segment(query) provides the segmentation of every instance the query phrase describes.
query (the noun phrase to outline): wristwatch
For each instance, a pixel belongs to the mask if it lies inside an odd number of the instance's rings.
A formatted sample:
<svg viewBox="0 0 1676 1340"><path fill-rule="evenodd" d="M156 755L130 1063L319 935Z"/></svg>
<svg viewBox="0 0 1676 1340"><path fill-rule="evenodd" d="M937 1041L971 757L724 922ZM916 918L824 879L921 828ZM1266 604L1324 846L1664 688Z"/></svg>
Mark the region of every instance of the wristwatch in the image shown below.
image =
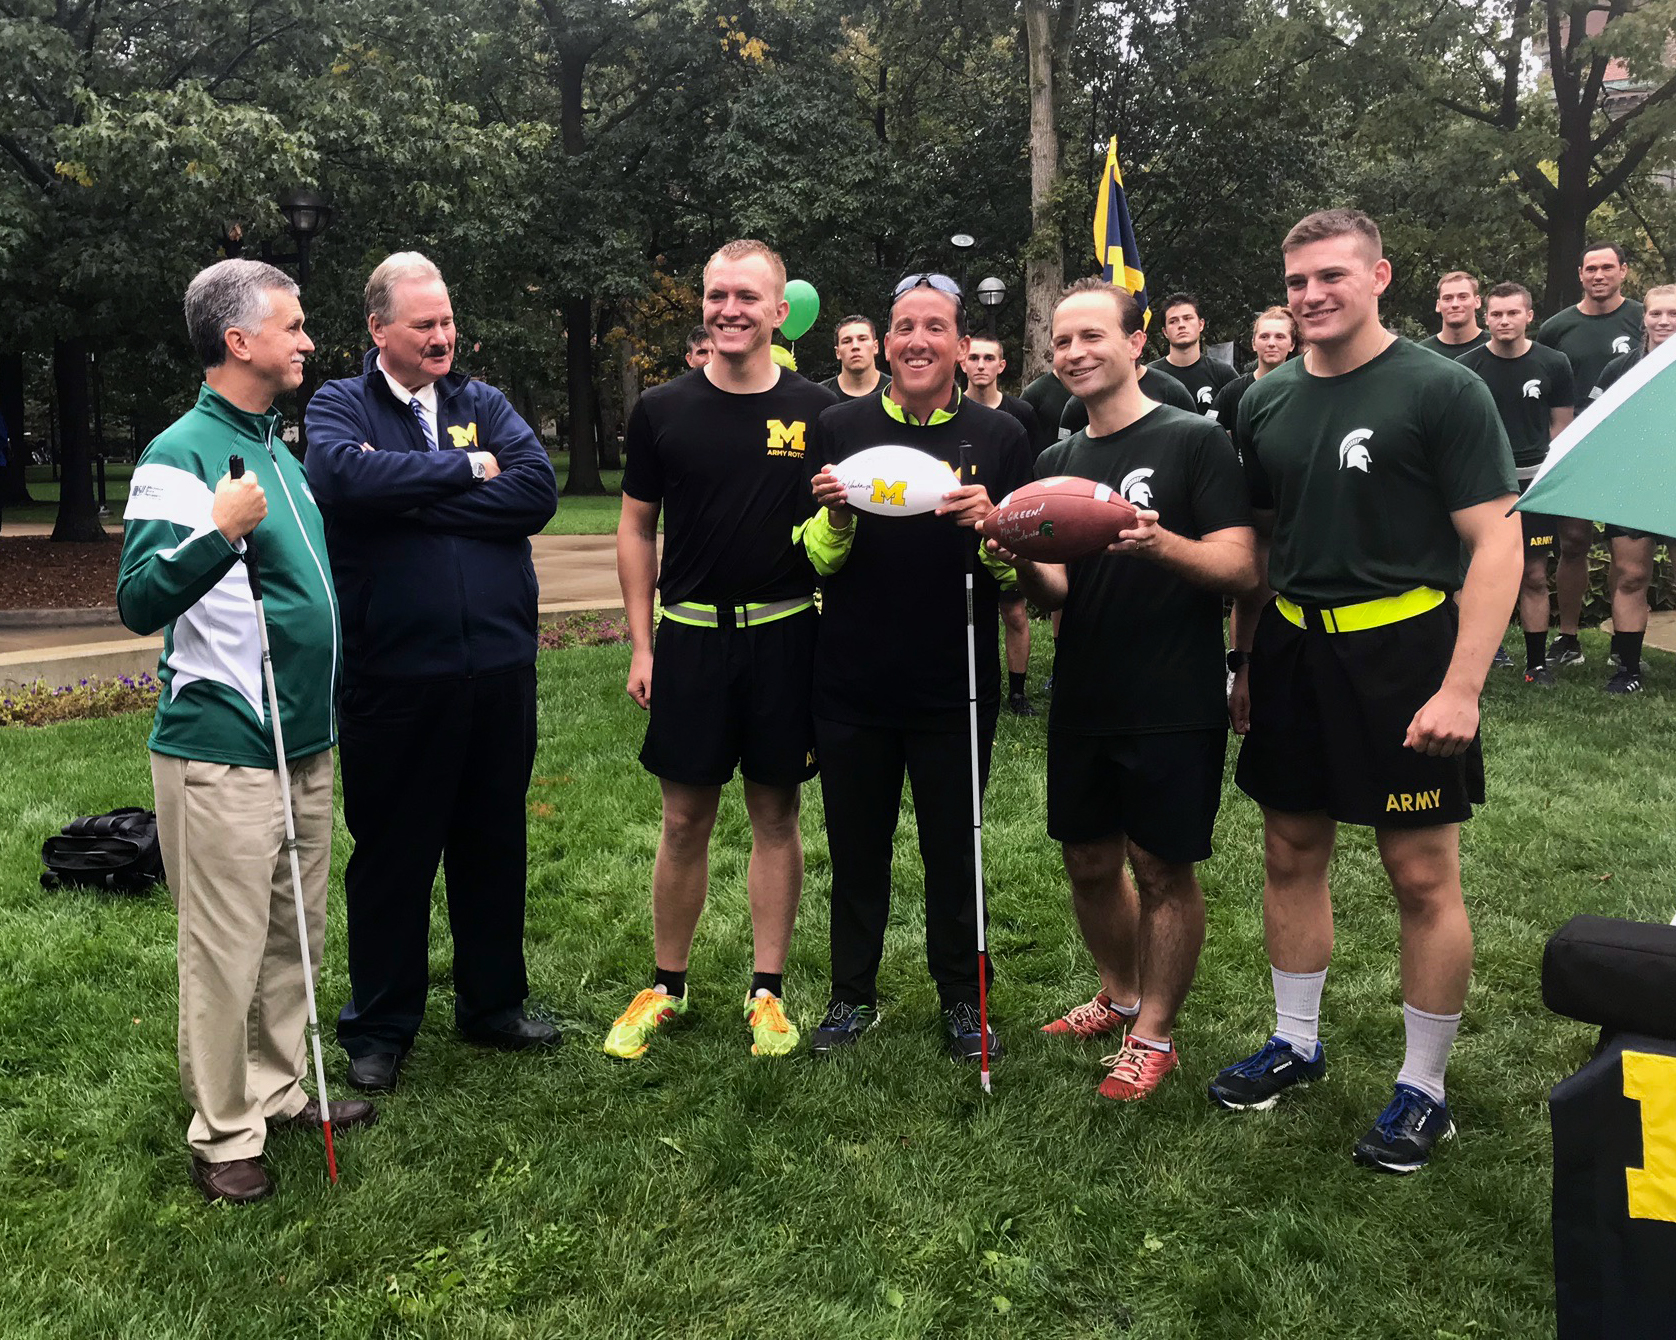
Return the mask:
<svg viewBox="0 0 1676 1340"><path fill-rule="evenodd" d="M486 478L486 467L483 461L478 457L474 455L470 458L471 469L475 480L482 483Z"/></svg>
<svg viewBox="0 0 1676 1340"><path fill-rule="evenodd" d="M1249 653L1237 649L1226 652L1226 666L1229 673L1234 673L1247 666L1250 659Z"/></svg>

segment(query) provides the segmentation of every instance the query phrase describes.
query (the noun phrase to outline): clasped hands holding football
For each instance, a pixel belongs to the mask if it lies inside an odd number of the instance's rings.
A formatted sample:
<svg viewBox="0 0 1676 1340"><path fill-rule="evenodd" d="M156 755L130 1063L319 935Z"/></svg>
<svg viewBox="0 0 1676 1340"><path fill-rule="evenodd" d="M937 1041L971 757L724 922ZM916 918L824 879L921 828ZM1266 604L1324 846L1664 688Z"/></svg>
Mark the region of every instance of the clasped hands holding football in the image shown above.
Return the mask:
<svg viewBox="0 0 1676 1340"><path fill-rule="evenodd" d="M983 534L982 522L996 509L983 484L974 484L960 487L943 495L943 505L935 509L934 515L953 517L959 525L971 527ZM812 491L818 505L828 508L838 529L848 529L853 514L847 505L847 490L828 463L812 479ZM1135 527L1119 533L1118 539L1107 547L1106 553L1143 553L1156 548L1163 533L1157 511L1139 510ZM990 539L985 541L987 550L1006 562L1016 564L1022 560Z"/></svg>

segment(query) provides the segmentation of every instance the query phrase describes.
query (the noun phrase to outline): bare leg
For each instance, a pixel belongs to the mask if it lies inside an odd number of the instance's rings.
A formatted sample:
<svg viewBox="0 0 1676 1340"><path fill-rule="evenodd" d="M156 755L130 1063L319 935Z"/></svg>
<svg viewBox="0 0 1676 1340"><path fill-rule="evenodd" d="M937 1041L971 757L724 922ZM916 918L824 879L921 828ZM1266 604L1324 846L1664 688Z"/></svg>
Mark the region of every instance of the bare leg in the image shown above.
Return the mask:
<svg viewBox="0 0 1676 1340"><path fill-rule="evenodd" d="M1651 537L1640 539L1614 537L1610 542L1613 581L1611 605L1614 632L1621 633L1645 632L1649 616L1647 590L1652 568L1654 541Z"/></svg>
<svg viewBox="0 0 1676 1340"><path fill-rule="evenodd" d="M1527 554L1523 572L1519 597L1519 613L1522 630L1527 633L1547 632L1550 617L1546 553Z"/></svg>
<svg viewBox="0 0 1676 1340"><path fill-rule="evenodd" d="M1572 636L1577 634L1588 583L1588 554L1593 541L1594 529L1592 522L1573 518L1558 518L1559 557L1556 569L1559 633Z"/></svg>
<svg viewBox="0 0 1676 1340"><path fill-rule="evenodd" d="M1336 822L1323 812L1289 813L1264 808L1265 872L1264 899L1265 939L1271 964L1280 971L1299 974L1324 971L1328 966L1333 944L1333 913L1326 879L1336 837Z"/></svg>
<svg viewBox="0 0 1676 1340"><path fill-rule="evenodd" d="M1128 844L1121 835L1099 842L1063 845L1064 862L1071 888L1073 909L1085 942L1095 962L1105 993L1114 1003L1128 1010L1139 1000L1141 988L1139 944L1139 899L1124 864Z"/></svg>
<svg viewBox="0 0 1676 1340"><path fill-rule="evenodd" d="M1192 863L1168 863L1130 844L1130 854L1139 897L1141 934L1140 961L1141 1009L1132 1030L1140 1038L1162 1042L1171 1039L1177 1015L1191 985L1203 943L1205 931L1205 903Z"/></svg>
<svg viewBox="0 0 1676 1340"><path fill-rule="evenodd" d="M795 787L771 787L744 780L745 801L752 828L752 847L747 876L747 887L753 930L755 971L778 974L783 970L801 893L804 865L799 826L799 789Z"/></svg>
<svg viewBox="0 0 1676 1340"><path fill-rule="evenodd" d="M719 803L720 787L698 787L662 780L663 825L653 873L653 924L656 965L674 971L686 970L696 926L707 896L708 846Z"/></svg>
<svg viewBox="0 0 1676 1340"><path fill-rule="evenodd" d="M1473 937L1463 900L1459 860L1459 824L1449 824L1414 830L1376 830L1380 854L1398 903L1402 946L1401 977L1404 1003L1432 1014L1451 1015L1462 1011L1472 967Z"/></svg>
<svg viewBox="0 0 1676 1340"><path fill-rule="evenodd" d="M1028 670L1031 636L1026 602L1023 598L1003 599L999 604L1004 627L1005 652L1007 669L1010 673L1023 673Z"/></svg>

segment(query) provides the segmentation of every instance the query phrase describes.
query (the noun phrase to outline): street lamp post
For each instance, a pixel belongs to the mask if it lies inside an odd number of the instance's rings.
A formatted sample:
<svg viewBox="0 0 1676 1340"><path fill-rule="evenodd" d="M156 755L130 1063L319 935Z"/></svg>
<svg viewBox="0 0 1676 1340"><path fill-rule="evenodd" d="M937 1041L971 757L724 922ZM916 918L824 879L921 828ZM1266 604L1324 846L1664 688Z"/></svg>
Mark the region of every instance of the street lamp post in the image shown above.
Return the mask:
<svg viewBox="0 0 1676 1340"><path fill-rule="evenodd" d="M986 331L993 336L995 329L995 315L1000 306L1004 304L1007 298L1007 289L1003 282L994 275L980 281L977 287L977 298L984 311Z"/></svg>
<svg viewBox="0 0 1676 1340"><path fill-rule="evenodd" d="M949 240L958 259L959 269L959 278L963 299L967 289L968 275L968 262L970 253L975 244L974 236L960 232L951 236Z"/></svg>

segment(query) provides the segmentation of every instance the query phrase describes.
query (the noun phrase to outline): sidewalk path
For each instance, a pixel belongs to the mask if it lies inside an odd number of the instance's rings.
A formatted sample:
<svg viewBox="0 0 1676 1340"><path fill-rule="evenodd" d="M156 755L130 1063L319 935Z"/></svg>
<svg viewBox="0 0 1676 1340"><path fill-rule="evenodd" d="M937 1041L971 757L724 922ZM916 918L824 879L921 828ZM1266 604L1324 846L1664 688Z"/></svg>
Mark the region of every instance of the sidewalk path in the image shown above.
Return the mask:
<svg viewBox="0 0 1676 1340"><path fill-rule="evenodd" d="M138 637L122 627L112 606L101 623L68 622L97 616L95 611L74 610L64 623L35 623L31 626L0 626L0 688L26 684L43 677L53 684L76 683L81 677L105 677L154 671L162 642L160 637ZM615 537L611 535L565 536L534 536L531 542L542 616L578 611L622 608L615 568ZM49 525L6 527L5 534L50 534ZM30 612L37 621L47 612Z"/></svg>

